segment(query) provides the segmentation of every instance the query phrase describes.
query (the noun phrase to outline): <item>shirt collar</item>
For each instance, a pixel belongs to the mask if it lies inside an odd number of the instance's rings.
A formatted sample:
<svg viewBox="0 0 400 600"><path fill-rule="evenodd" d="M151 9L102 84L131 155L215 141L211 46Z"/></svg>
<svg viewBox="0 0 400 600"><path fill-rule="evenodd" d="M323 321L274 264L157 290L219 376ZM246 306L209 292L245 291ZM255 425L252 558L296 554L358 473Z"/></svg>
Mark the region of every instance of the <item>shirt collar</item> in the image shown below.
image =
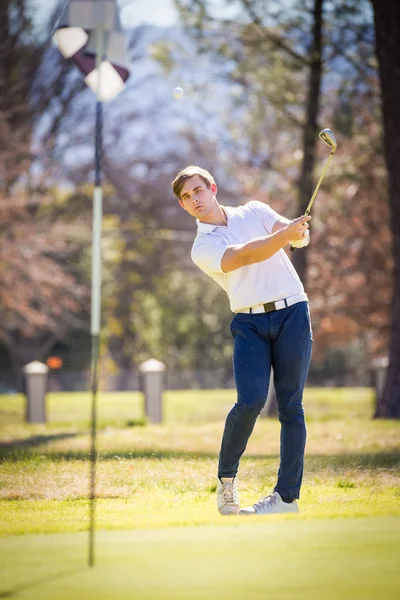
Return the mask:
<svg viewBox="0 0 400 600"><path fill-rule="evenodd" d="M203 233L211 233L217 226L213 224L204 223L199 221L197 218L196 220L198 232Z"/></svg>
<svg viewBox="0 0 400 600"><path fill-rule="evenodd" d="M215 229L219 227L227 227L223 225L217 225L200 222L197 218L196 220L198 231L198 232L208 234L206 233L211 233ZM231 216L229 212L229 207L221 207L225 212L228 218L228 221Z"/></svg>

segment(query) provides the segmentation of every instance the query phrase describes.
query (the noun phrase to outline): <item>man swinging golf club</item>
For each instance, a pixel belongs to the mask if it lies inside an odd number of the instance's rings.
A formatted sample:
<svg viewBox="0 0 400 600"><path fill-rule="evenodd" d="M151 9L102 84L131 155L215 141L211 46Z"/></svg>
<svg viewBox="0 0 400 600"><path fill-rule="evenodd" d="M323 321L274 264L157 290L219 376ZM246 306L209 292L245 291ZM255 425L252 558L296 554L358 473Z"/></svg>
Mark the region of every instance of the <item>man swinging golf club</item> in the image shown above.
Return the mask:
<svg viewBox="0 0 400 600"><path fill-rule="evenodd" d="M261 202L251 201L240 207L221 206L217 200L217 187L214 179L208 171L196 166L189 166L178 173L171 186L182 207L197 220L198 232L192 248L191 256L196 265L215 280L227 293L232 311L236 313L230 326L234 341L233 363L237 394L237 401L227 416L219 455L217 504L220 514L260 514L298 512L298 502L302 479L306 433L302 397L311 357L312 341L308 301L302 284L283 248L289 244L298 248L306 246L310 240L308 226L309 214L289 221ZM281 431L280 462L277 483L273 492L249 507L240 509L236 478L240 460L268 394L271 366L274 374L274 381Z"/></svg>

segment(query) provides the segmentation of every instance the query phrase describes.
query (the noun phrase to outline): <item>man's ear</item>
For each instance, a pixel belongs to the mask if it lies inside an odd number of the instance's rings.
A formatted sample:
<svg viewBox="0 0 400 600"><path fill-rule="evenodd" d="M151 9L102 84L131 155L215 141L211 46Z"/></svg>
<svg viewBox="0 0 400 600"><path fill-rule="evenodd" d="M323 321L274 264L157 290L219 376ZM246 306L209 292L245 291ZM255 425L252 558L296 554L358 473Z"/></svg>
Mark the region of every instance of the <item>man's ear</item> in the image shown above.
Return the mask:
<svg viewBox="0 0 400 600"><path fill-rule="evenodd" d="M178 199L178 201L181 207L184 208L184 205L181 199Z"/></svg>
<svg viewBox="0 0 400 600"><path fill-rule="evenodd" d="M213 183L212 183L210 187L211 190L214 195L217 193L217 185Z"/></svg>

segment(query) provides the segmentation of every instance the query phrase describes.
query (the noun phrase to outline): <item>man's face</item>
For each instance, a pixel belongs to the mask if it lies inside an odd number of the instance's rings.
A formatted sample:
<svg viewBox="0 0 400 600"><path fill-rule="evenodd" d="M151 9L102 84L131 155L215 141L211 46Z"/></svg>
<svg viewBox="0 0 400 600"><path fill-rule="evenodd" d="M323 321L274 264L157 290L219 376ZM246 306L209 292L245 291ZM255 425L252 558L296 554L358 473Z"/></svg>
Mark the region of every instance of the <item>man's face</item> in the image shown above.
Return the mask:
<svg viewBox="0 0 400 600"><path fill-rule="evenodd" d="M206 184L200 176L196 175L187 179L181 191L179 201L181 205L188 213L201 221L206 218L213 210L215 203L215 195L217 191L217 187L215 184L211 184L210 188L207 188Z"/></svg>

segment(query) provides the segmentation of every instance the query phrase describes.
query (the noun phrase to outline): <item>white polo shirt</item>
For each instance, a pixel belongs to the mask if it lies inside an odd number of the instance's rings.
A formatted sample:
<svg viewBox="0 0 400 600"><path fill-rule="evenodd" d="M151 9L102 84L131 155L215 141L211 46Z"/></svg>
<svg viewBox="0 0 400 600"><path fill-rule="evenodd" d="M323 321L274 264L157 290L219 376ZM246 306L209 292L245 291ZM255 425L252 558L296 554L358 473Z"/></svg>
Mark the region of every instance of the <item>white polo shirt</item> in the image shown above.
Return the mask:
<svg viewBox="0 0 400 600"><path fill-rule="evenodd" d="M240 245L272 233L273 224L281 217L267 205L258 201L250 201L246 205L238 207L223 207L227 216L227 226L218 226L197 221L198 232L193 244L191 255L193 262L202 270L216 281L227 293L230 303L231 310L234 312L260 304L283 299L304 292L303 286L291 262L282 248L267 260L242 267L227 273L223 272L221 268L221 260L228 246Z"/></svg>

